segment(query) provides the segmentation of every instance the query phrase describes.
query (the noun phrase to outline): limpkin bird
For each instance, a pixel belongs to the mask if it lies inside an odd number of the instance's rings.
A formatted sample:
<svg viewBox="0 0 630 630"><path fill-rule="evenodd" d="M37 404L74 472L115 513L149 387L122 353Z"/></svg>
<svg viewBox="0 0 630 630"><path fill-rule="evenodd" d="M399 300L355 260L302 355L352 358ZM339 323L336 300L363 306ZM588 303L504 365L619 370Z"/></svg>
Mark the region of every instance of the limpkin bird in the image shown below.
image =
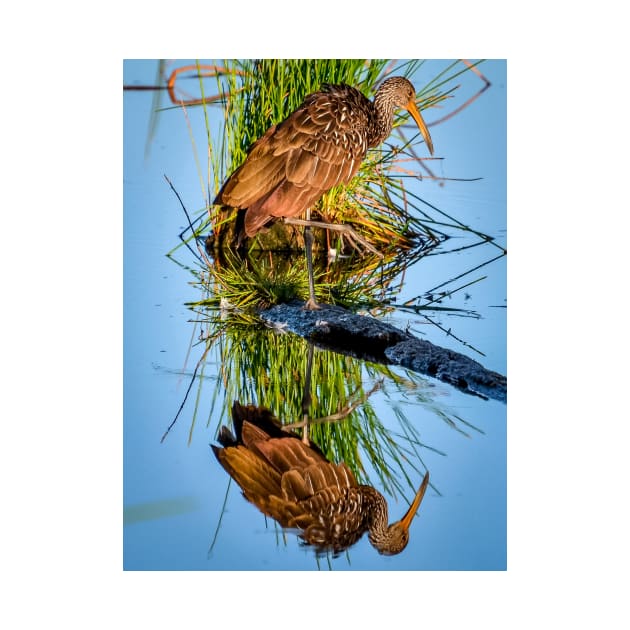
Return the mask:
<svg viewBox="0 0 630 630"><path fill-rule="evenodd" d="M318 553L329 551L338 554L359 540L367 530L370 543L382 554L391 555L401 552L408 544L410 524L424 496L429 480L428 471L411 505L401 520L388 526L388 508L385 498L371 486L359 485L346 463L335 464L327 460L316 444L306 445L299 436L284 429L268 409L251 405L244 406L235 401L232 408L235 437L226 426L222 427L218 439L222 447L212 446L218 461L240 487L245 497L266 515L276 520L282 527L297 530L305 543L314 547Z"/></svg>
<svg viewBox="0 0 630 630"><path fill-rule="evenodd" d="M213 204L236 208L244 212L244 232L247 237L253 236L275 219L282 218L287 222L305 226L304 234L310 295L305 307L309 309L319 308L315 299L312 263L312 225L349 233L365 244L348 226L334 225L310 221L310 209L331 187L351 181L369 149L378 146L390 135L396 109L407 108L417 124L432 155L433 149L431 137L415 103L415 87L404 77L392 77L382 82L371 102L359 90L344 84L323 86L321 90L307 96L301 106L280 123L269 128L265 134L253 144L244 163L225 181ZM295 220L301 213L306 213L306 221Z"/></svg>

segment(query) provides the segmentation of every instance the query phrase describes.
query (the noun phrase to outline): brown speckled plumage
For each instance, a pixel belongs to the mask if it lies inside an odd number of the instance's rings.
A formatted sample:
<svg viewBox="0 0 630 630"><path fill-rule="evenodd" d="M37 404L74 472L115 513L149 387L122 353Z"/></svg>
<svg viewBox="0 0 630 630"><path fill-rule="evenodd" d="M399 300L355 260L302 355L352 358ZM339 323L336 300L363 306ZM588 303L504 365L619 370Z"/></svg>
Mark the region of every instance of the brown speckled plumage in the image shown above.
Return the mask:
<svg viewBox="0 0 630 630"><path fill-rule="evenodd" d="M297 217L319 200L322 195L336 185L349 182L356 173L369 148L377 146L391 134L395 110L402 108L408 109L421 130L429 149L433 153L431 138L415 104L415 89L409 81L402 77L393 77L384 81L377 91L373 103L358 90L346 85L324 85L321 91L308 95L301 106L280 123L271 127L252 147L244 163L228 178L213 203L245 210L244 228L246 236L251 237L276 217Z"/></svg>
<svg viewBox="0 0 630 630"><path fill-rule="evenodd" d="M367 531L372 545L382 554L397 554L407 546L409 526L423 498L429 479L427 472L417 494L406 515L398 522L388 526L388 509L384 497L372 487L358 484L352 472L345 463L335 464L327 460L315 444L306 445L297 435L284 430L268 410L253 406L243 406L235 401L232 410L236 437L225 426L220 430L219 441L223 447L212 447L219 462L241 488L245 497L266 515L276 520L284 528L296 529L305 542L320 551L331 550L336 554L352 545Z"/></svg>

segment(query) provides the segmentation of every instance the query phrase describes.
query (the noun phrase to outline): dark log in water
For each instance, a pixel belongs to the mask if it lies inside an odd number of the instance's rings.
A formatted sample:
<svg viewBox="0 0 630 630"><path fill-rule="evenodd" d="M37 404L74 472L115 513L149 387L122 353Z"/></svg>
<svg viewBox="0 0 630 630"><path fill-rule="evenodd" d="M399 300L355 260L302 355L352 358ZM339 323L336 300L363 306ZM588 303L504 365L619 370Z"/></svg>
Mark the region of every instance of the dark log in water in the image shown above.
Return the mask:
<svg viewBox="0 0 630 630"><path fill-rule="evenodd" d="M266 323L295 333L319 346L363 359L384 364L399 365L448 383L464 392L505 402L507 398L507 380L505 376L486 369L478 362L460 353L436 345L428 341L419 339L408 333L368 315L357 315L337 306L321 305L321 309L312 311L303 310L303 302L295 302L277 305L261 312L260 316Z"/></svg>

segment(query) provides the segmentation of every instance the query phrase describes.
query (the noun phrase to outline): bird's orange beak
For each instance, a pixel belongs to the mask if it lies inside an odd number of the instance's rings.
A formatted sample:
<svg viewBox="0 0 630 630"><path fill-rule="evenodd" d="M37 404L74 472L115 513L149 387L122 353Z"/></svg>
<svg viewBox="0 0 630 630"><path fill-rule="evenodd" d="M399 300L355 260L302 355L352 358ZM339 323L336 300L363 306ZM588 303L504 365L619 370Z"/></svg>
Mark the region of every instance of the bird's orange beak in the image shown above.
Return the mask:
<svg viewBox="0 0 630 630"><path fill-rule="evenodd" d="M433 155L433 145L431 137L427 127L419 111L413 98L407 104L406 108L414 119L419 128L428 148L431 155Z"/></svg>
<svg viewBox="0 0 630 630"><path fill-rule="evenodd" d="M411 505L406 513L399 522L407 532L408 531L411 523L422 501L429 482L429 474L427 470L422 483Z"/></svg>

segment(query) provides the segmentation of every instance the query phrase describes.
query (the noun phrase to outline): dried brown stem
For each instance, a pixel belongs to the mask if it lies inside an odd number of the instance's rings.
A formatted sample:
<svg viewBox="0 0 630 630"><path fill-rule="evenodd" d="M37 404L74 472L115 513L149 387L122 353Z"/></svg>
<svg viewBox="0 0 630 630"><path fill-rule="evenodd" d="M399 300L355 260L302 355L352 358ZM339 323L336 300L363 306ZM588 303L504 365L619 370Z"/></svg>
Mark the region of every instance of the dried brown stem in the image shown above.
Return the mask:
<svg viewBox="0 0 630 630"><path fill-rule="evenodd" d="M328 416L308 420L308 425L317 424L321 424L329 422L336 422L344 419L354 411L358 407L364 403L372 394L380 388L384 379L380 379L368 392L355 402L345 406L336 413ZM284 425L283 428L288 429L301 428L305 426L306 422L307 421L303 420L298 422ZM350 396L352 397L357 392L355 392Z"/></svg>

